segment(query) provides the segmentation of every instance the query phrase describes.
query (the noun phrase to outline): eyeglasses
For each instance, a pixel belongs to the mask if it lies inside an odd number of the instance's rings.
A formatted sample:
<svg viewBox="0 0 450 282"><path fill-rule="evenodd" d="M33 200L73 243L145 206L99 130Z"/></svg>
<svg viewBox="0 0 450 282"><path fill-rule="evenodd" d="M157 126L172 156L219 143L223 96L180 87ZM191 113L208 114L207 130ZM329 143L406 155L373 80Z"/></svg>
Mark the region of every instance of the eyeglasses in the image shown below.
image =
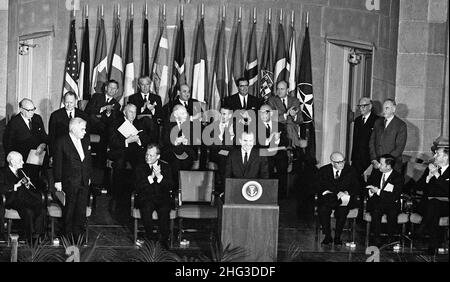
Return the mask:
<svg viewBox="0 0 450 282"><path fill-rule="evenodd" d="M248 87L250 85L239 85L239 87Z"/></svg>
<svg viewBox="0 0 450 282"><path fill-rule="evenodd" d="M260 110L258 111L262 114L268 114L272 111L268 110Z"/></svg>
<svg viewBox="0 0 450 282"><path fill-rule="evenodd" d="M359 105L357 106L361 108L369 106L371 104L360 104L362 105Z"/></svg>
<svg viewBox="0 0 450 282"><path fill-rule="evenodd" d="M338 164L344 164L345 163L345 159L341 161L332 161L333 163Z"/></svg>
<svg viewBox="0 0 450 282"><path fill-rule="evenodd" d="M27 109L22 107L22 109L23 109L28 112L34 112L36 109L36 107L29 109Z"/></svg>

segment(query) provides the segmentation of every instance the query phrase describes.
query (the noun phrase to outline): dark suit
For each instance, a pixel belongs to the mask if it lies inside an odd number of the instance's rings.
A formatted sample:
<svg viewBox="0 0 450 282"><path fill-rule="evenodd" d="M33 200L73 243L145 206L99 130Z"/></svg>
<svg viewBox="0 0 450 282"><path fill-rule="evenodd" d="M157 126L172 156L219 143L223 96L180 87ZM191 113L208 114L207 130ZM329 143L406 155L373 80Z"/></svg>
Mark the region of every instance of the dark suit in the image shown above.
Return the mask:
<svg viewBox="0 0 450 282"><path fill-rule="evenodd" d="M141 110L145 102L143 98L141 93L135 93L128 98L128 103L134 104L137 108L137 115L144 114L151 114L150 110L146 107L143 112ZM148 99L152 105L156 102L154 118L157 119L161 119L163 118L163 114L161 97L155 94L149 93Z"/></svg>
<svg viewBox="0 0 450 282"><path fill-rule="evenodd" d="M181 103L180 99L177 96L177 98L167 104L168 106L168 117L173 112L173 108L177 105L182 105L186 107L187 113L188 111L189 116L193 116L194 115L202 112L202 108L200 107L200 103L197 99L189 98L187 102L187 108L184 103L186 102Z"/></svg>
<svg viewBox="0 0 450 282"><path fill-rule="evenodd" d="M158 161L158 165L160 165L161 171L163 178L159 184L156 177L152 180L154 181L151 185L148 178L152 173L152 169L148 163L137 165L135 173L135 185L137 194L138 206L140 209L147 237L150 239L150 235L152 234L153 226L152 214L155 209L158 215L160 232L162 241L166 243L169 236L169 216L172 203L170 191L173 189L172 173L169 165L162 161Z"/></svg>
<svg viewBox="0 0 450 282"><path fill-rule="evenodd" d="M34 114L31 120L31 131L19 112L9 121L5 130L3 142L5 151L5 156L7 156L9 152L16 151L21 154L25 163L24 167L26 168L29 176L35 181L39 178L42 167L26 163L29 153L31 149L35 149L42 143L48 144L48 139L42 119L40 115Z"/></svg>
<svg viewBox="0 0 450 282"><path fill-rule="evenodd" d="M218 167L216 191L223 192L224 179L226 164L227 159L228 155L224 155L225 152L230 152L233 148L235 144L235 135L232 120L229 120L228 125L224 127L222 135L220 129L220 121L218 120L207 126L207 129L211 129L210 136L212 143L209 147L209 160L213 162L217 163Z"/></svg>
<svg viewBox="0 0 450 282"><path fill-rule="evenodd" d="M224 101L224 105L234 111L237 110L252 110L256 111L259 110L259 109L262 104L262 100L252 95L248 94L247 95L247 101L246 108L244 109L241 103L241 101L239 95L241 94L235 94L226 98Z"/></svg>
<svg viewBox="0 0 450 282"><path fill-rule="evenodd" d="M193 162L197 157L197 153L193 144L193 123L187 120L181 124L179 129L177 122L168 122L164 128L163 139L163 158L171 165L173 176L174 182L178 184L179 174L178 176L180 170L189 170L192 168ZM177 137L181 137L183 134L187 140L187 145L181 144L175 145L175 141Z"/></svg>
<svg viewBox="0 0 450 282"><path fill-rule="evenodd" d="M356 170L359 176L370 166L371 162L370 152L369 145L370 138L374 127L375 122L379 117L375 113L371 112L368 118L364 124L363 120L363 116L361 115L356 118L354 122L353 141L351 160L352 160L352 165Z"/></svg>
<svg viewBox="0 0 450 282"><path fill-rule="evenodd" d="M56 140L65 135L69 133L69 124L70 120L68 116L67 112L65 108L61 108L51 113L49 121L49 141L50 155L53 156L53 152L56 144ZM84 112L77 108L74 109L75 117L81 118L89 123L88 120L88 115ZM87 127L86 131L88 132L89 130Z"/></svg>
<svg viewBox="0 0 450 282"><path fill-rule="evenodd" d="M271 106L272 110L277 110L278 116L278 122L285 123L289 120L291 120L298 124L299 124L303 123L302 112L301 110L298 111L295 121L289 114L286 120L285 115L288 112L286 111L292 107L299 109L300 109L300 100L299 102L298 98L287 95L287 109L285 106L282 100L279 96L273 96L269 97L267 103Z"/></svg>
<svg viewBox="0 0 450 282"><path fill-rule="evenodd" d="M396 161L394 167L394 169L400 172L402 165L402 154L406 145L407 135L407 128L406 123L396 116L395 116L388 125L387 128L384 128L384 120L385 119L381 118L375 121L373 131L371 135L369 144L371 160L375 160L385 154L389 154L393 156Z"/></svg>
<svg viewBox="0 0 450 282"><path fill-rule="evenodd" d="M125 119L124 117L116 119L111 127L110 126L109 143L110 151L108 152L108 156L113 162L114 173L113 178L112 194L113 200L119 199L119 195L123 192L127 191L127 186L129 183L127 175L126 164L129 163L133 169L140 163L144 163L145 149L149 142L149 138L144 127L144 123L140 120L135 119L133 122L134 127L138 130L143 130L138 134L140 141L140 146L137 142L130 143L127 148L125 142L126 138L117 129L124 123Z"/></svg>
<svg viewBox="0 0 450 282"><path fill-rule="evenodd" d="M422 223L420 228L429 232L430 236L429 246L432 250L438 248L439 244L439 223L440 217L449 216L449 204L448 200L449 196L449 167L437 178L433 175L427 184L426 179L429 173L429 169L427 168L418 183L420 188L422 188L424 192L425 209L422 215L423 215ZM431 197L447 198L447 201L434 198Z"/></svg>
<svg viewBox="0 0 450 282"><path fill-rule="evenodd" d="M279 122L272 121L272 126L270 126L270 131L265 125L262 120L259 119L256 136L257 140L258 147L264 151L267 155L268 160L270 177L274 178L279 180L278 185L278 195L282 197L286 196L287 186L287 180L288 160L287 151L286 149L273 152L269 152L267 149L271 148L280 147L288 147L288 140L285 125ZM269 145L265 144L271 133L281 132L280 136L280 140L279 144L276 144L274 138L272 140Z"/></svg>
<svg viewBox="0 0 450 282"><path fill-rule="evenodd" d="M89 182L92 177L92 165L90 147L88 137L81 140L83 151L85 157L82 161L80 156L69 134L59 137L56 143L54 155L54 163L53 170L55 183L62 182L62 189L66 194L66 203L63 209L63 213L65 232L67 236L72 236L76 239L85 232L86 214L86 208L88 203L89 189Z"/></svg>
<svg viewBox="0 0 450 282"><path fill-rule="evenodd" d="M254 147L252 149L248 158L248 162L246 166L243 164L241 152L241 147L232 150L229 154L226 165L225 174L225 178L259 179L268 179L270 175L269 172L269 167L267 158L263 156L260 156L259 149Z"/></svg>
<svg viewBox="0 0 450 282"><path fill-rule="evenodd" d="M371 197L368 198L367 205L367 211L369 211L372 218L373 232L377 242L381 227L381 219L383 214L387 215L388 236L392 236L395 232L395 230L397 223L397 217L400 211L400 200L404 179L399 173L394 170L393 169L390 175L385 181L384 187L380 187L381 179L383 175L379 170L374 170L368 180L368 184L382 189L379 195L375 194ZM393 190L390 192L385 190L388 185L389 184L393 185Z"/></svg>
<svg viewBox="0 0 450 282"><path fill-rule="evenodd" d="M356 198L359 191L358 179L355 170L350 165L346 164L340 173L339 178L335 179L335 176L332 164L327 164L319 169L318 176L318 209L319 219L323 229L324 234L329 237L331 237L330 218L332 210L335 210L336 227L335 234L335 239L340 239L340 238L349 210L357 206ZM342 204L342 200L337 198L337 193L347 191L350 196L350 200L347 206L339 206ZM322 194L327 190L331 192L324 195Z"/></svg>
<svg viewBox="0 0 450 282"><path fill-rule="evenodd" d="M107 104L106 99L106 95L102 93L95 93L91 98L85 108L85 113L89 116L93 133L100 133L100 134L104 133L114 120L120 116L120 105L115 98L110 98L110 100ZM107 112L105 109L101 114L100 111L101 108L110 104L113 108L109 116L108 117Z"/></svg>
<svg viewBox="0 0 450 282"><path fill-rule="evenodd" d="M16 176L10 169L11 168L7 167L2 170L2 174L0 178L0 194L5 195L6 199L5 207L2 207L0 212L1 214L0 222L3 226L4 208L12 209L16 209L23 223L25 236L29 241L33 234L40 235L44 232L44 218L45 214L43 211L44 205L41 197L41 193L31 188L27 189L24 185L20 186L15 192L13 188L15 184L21 181L24 175L21 170L18 171Z"/></svg>

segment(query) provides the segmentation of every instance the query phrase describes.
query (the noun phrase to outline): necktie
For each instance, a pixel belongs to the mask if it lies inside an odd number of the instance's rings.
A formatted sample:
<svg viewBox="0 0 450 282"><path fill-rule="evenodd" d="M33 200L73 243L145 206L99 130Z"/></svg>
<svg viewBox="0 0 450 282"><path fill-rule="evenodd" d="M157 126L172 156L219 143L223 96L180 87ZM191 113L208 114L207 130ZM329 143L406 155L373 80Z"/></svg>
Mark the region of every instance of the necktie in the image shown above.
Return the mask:
<svg viewBox="0 0 450 282"><path fill-rule="evenodd" d="M339 171L337 170L335 174L335 179L338 179L339 177Z"/></svg>
<svg viewBox="0 0 450 282"><path fill-rule="evenodd" d="M243 100L243 109L246 109L247 108L246 97L244 97Z"/></svg>
<svg viewBox="0 0 450 282"><path fill-rule="evenodd" d="M385 180L386 182L385 177L385 175L384 172L382 178L381 183L381 187L379 188L383 189L385 185Z"/></svg>
<svg viewBox="0 0 450 282"><path fill-rule="evenodd" d="M364 115L362 119L364 125L366 121L366 117L365 118Z"/></svg>
<svg viewBox="0 0 450 282"><path fill-rule="evenodd" d="M109 104L110 100L109 96L107 99L106 97L106 104Z"/></svg>
<svg viewBox="0 0 450 282"><path fill-rule="evenodd" d="M184 101L183 103L185 108L187 109L188 105L187 102Z"/></svg>
<svg viewBox="0 0 450 282"><path fill-rule="evenodd" d="M28 126L31 132L32 128L32 120L30 119L28 119Z"/></svg>
<svg viewBox="0 0 450 282"><path fill-rule="evenodd" d="M266 138L269 138L271 133L271 129L269 124L267 122L266 127Z"/></svg>
<svg viewBox="0 0 450 282"><path fill-rule="evenodd" d="M387 126L387 119L384 119L384 128L388 127Z"/></svg>
<svg viewBox="0 0 450 282"><path fill-rule="evenodd" d="M441 177L442 173L442 168L440 167L439 166L438 171L438 172Z"/></svg>
<svg viewBox="0 0 450 282"><path fill-rule="evenodd" d="M148 94L145 94L144 97L144 102L147 102L148 100Z"/></svg>
<svg viewBox="0 0 450 282"><path fill-rule="evenodd" d="M73 112L69 112L69 119L72 119L73 118L72 113Z"/></svg>
<svg viewBox="0 0 450 282"><path fill-rule="evenodd" d="M244 167L246 167L248 162L248 154L249 153L245 152L244 159Z"/></svg>
<svg viewBox="0 0 450 282"><path fill-rule="evenodd" d="M287 103L287 99L285 98L283 98L283 103L286 111L288 108Z"/></svg>
<svg viewBox="0 0 450 282"><path fill-rule="evenodd" d="M181 126L181 123L178 123L178 137L181 137L183 134Z"/></svg>

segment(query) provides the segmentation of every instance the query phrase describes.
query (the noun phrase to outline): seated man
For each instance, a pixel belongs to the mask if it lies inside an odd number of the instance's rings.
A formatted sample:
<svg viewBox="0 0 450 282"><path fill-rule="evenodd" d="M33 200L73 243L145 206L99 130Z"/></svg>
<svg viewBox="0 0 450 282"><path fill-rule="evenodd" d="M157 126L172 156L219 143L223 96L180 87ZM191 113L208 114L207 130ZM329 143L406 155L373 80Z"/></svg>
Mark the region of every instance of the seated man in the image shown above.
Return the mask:
<svg viewBox="0 0 450 282"><path fill-rule="evenodd" d="M0 179L0 194L4 194L6 197L6 203L5 208L16 209L23 223L26 240L34 240L44 235L44 215L43 208L44 208L41 197L41 193L37 190L23 171L23 165L24 163L21 154L15 151L11 151L7 156L8 167L4 171L3 175ZM3 220L1 222L3 225Z"/></svg>
<svg viewBox="0 0 450 282"><path fill-rule="evenodd" d="M287 185L287 181L288 159L286 147L288 146L288 140L285 126L281 123L274 121L272 117L274 113L270 105L265 104L261 106L259 113L259 118L257 127L259 148L264 149L268 156L270 178L279 179L278 191L279 199L286 197ZM279 148L275 151L271 151L270 149L274 149Z"/></svg>
<svg viewBox="0 0 450 282"><path fill-rule="evenodd" d="M379 163L380 163L379 170L374 170L368 180L367 184L369 198L367 202L367 211L369 211L372 219L373 232L374 236L374 245L380 246L380 241L381 221L383 214L387 214L387 225L388 241L392 242L392 236L395 232L397 221L397 217L400 211L400 197L404 181L402 176L397 171L393 170L395 159L391 154L381 155Z"/></svg>
<svg viewBox="0 0 450 282"><path fill-rule="evenodd" d="M191 170L193 163L193 161L196 157L196 151L195 151L192 143L193 131L193 124L188 119L188 114L186 108L181 105L175 105L170 121L165 127L164 137L163 141L164 147L164 159L168 161L171 164L174 182L178 183L179 176L178 175L180 170ZM197 136L201 136L201 130Z"/></svg>
<svg viewBox="0 0 450 282"><path fill-rule="evenodd" d="M141 164L136 167L135 184L137 195L137 203L141 212L147 239L151 240L151 236L153 229L153 222L152 217L153 211L157 211L159 223L160 240L163 246L167 248L167 242L169 238L169 218L171 206L172 205L171 200L170 190L173 189L172 174L170 167L166 162L160 160L160 150L158 145L154 144L150 144L147 148L145 156L145 164Z"/></svg>
<svg viewBox="0 0 450 282"><path fill-rule="evenodd" d="M108 156L113 162L114 173L113 178L112 197L113 195L112 208L119 195L120 190L124 190L126 175L126 166L128 161L132 168L135 168L137 164L144 162L144 149L150 141L144 129L143 123L139 120L136 119L136 106L132 104L127 104L124 108L124 117L117 119L110 129L109 142L110 151L108 152Z"/></svg>
<svg viewBox="0 0 450 282"><path fill-rule="evenodd" d="M266 157L259 154L259 149L254 148L255 142L255 134L252 132L247 132L243 131L239 140L241 146L232 150L228 155L225 171L225 178L259 179L257 178L268 179L269 177L268 161Z"/></svg>
<svg viewBox="0 0 450 282"><path fill-rule="evenodd" d="M318 173L318 215L325 237L321 244L328 244L332 242L330 223L330 216L333 209L336 222L334 245L341 245L342 242L340 238L350 209L354 208L357 204L356 197L358 193L358 178L353 168L349 165L345 163L345 159L342 153L338 152L333 152L330 157L331 163L321 167Z"/></svg>
<svg viewBox="0 0 450 282"><path fill-rule="evenodd" d="M430 236L428 248L428 253L434 256L439 245L439 221L440 217L449 216L449 165L449 159L448 148L440 148L436 150L434 157L434 163L431 163L425 171L418 183L419 187L423 187L424 192L425 208L421 225L417 231L417 235L421 235L427 231L428 231Z"/></svg>

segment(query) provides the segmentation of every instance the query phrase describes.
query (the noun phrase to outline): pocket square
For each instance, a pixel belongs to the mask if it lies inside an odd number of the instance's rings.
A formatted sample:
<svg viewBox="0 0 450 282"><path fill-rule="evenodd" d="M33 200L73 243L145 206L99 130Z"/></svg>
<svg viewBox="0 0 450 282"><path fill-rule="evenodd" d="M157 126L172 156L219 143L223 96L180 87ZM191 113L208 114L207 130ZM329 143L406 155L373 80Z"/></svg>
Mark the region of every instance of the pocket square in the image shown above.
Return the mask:
<svg viewBox="0 0 450 282"><path fill-rule="evenodd" d="M394 186L390 183L388 183L385 187L383 191L388 192L393 192L393 190Z"/></svg>

